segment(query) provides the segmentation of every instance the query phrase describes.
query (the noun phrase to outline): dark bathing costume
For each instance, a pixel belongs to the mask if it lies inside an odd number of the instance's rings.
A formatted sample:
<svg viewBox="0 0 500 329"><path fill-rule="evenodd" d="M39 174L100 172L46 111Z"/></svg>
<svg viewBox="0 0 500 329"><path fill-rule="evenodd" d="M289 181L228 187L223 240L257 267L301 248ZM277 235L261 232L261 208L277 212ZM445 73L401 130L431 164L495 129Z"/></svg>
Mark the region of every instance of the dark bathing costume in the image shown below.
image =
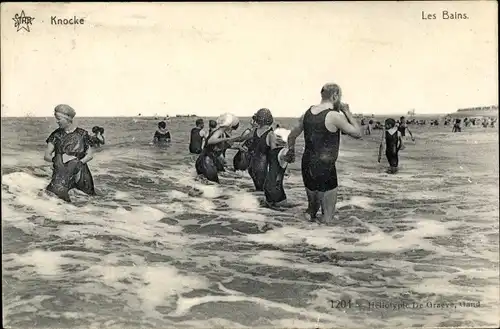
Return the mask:
<svg viewBox="0 0 500 329"><path fill-rule="evenodd" d="M340 129L333 133L328 130L325 125L325 119L327 114L332 111L338 112L333 109L327 109L315 115L311 111L312 106L305 114L303 120L305 147L304 153L302 157L302 163L301 168L303 181L306 188L311 191L325 192L335 189L338 185L336 169L335 163L338 157L340 136Z"/></svg>
<svg viewBox="0 0 500 329"><path fill-rule="evenodd" d="M238 170L244 171L248 169L250 163L252 151L252 146L254 141L255 135L252 136L252 137L244 142L242 146L245 147L248 151L237 150L239 151L236 154L233 159L233 166L235 171Z"/></svg>
<svg viewBox="0 0 500 329"><path fill-rule="evenodd" d="M397 130L392 134L391 134L387 131L385 132L386 146L386 156L389 163L391 167L398 167L398 153L400 149L401 146L399 142L398 130Z"/></svg>
<svg viewBox="0 0 500 329"><path fill-rule="evenodd" d="M171 137L169 130L165 133L164 134L160 132L157 130L154 135L154 139L157 139L157 142L162 143L168 142L166 141L172 138Z"/></svg>
<svg viewBox="0 0 500 329"><path fill-rule="evenodd" d="M81 165L80 179L75 181L80 167L77 159L71 160L67 163L63 163L62 156L64 153L68 155L77 157L79 159L85 158L85 154L89 147L94 146L88 132L80 128L76 128L73 132L67 133L63 128L58 128L47 138L46 143L50 143L54 144L53 173L51 181L46 189L55 194L60 198L68 202L71 201L68 194L69 190L76 188L89 195L95 195L94 182L87 164Z"/></svg>
<svg viewBox="0 0 500 329"><path fill-rule="evenodd" d="M189 152L193 154L200 154L202 150L202 145L203 137L201 137L200 133L202 129L198 127L195 127L191 129L190 140L189 148Z"/></svg>
<svg viewBox="0 0 500 329"><path fill-rule="evenodd" d="M196 170L198 175L202 175L210 181L214 182L219 183L218 172L221 166L223 166L220 162L219 157L221 156L222 152L223 143L212 144L208 144L209 139L211 138L217 129L208 134L207 141L204 147L197 159L195 165Z"/></svg>
<svg viewBox="0 0 500 329"><path fill-rule="evenodd" d="M286 166L284 168L280 165L278 157L279 153L284 147L280 147L269 151L268 160L268 164L269 166L264 186L265 197L267 202L272 203L277 203L286 200L286 195L283 186L283 182Z"/></svg>
<svg viewBox="0 0 500 329"><path fill-rule="evenodd" d="M263 191L266 177L268 169L268 157L270 149L266 142L267 136L273 129L271 127L263 133L260 137L257 134L257 129L255 129L253 138L254 142L252 146L253 151L251 156L250 165L248 169L251 177L254 183L255 189L258 191Z"/></svg>
<svg viewBox="0 0 500 329"><path fill-rule="evenodd" d="M402 132L401 133L401 136L404 137L405 137L406 129L406 124L402 122L401 122L399 126L398 127L398 131Z"/></svg>

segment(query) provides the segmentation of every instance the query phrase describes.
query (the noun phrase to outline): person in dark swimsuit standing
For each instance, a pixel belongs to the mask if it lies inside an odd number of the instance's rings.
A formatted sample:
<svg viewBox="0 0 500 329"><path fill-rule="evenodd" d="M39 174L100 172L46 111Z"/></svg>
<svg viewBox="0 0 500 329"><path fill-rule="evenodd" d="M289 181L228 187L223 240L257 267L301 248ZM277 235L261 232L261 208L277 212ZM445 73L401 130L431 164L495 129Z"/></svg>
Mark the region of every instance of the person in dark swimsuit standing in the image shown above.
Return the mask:
<svg viewBox="0 0 500 329"><path fill-rule="evenodd" d="M282 128L278 128L272 132L270 149L268 156L268 169L264 185L264 192L267 205L271 207L281 206L287 199L287 197L283 186L283 182L288 163L287 164L285 156L288 151L287 145L287 141L290 131Z"/></svg>
<svg viewBox="0 0 500 329"><path fill-rule="evenodd" d="M203 129L204 127L204 123L203 119L199 118L201 119L197 119L195 123L195 127L191 129L190 137L189 152L192 154L200 154L203 148L203 143L205 136L206 138L206 133Z"/></svg>
<svg viewBox="0 0 500 329"><path fill-rule="evenodd" d="M210 181L219 183L218 171L219 161L225 142L241 141L241 136L230 138L226 138L226 132L232 129L232 124L236 117L230 114L226 114L219 117L218 127L208 135L205 145L196 162L195 167L198 175L202 175Z"/></svg>
<svg viewBox="0 0 500 329"><path fill-rule="evenodd" d="M271 126L274 120L271 111L266 108L261 108L254 116L257 127L254 131L252 135L246 135L245 140L252 138L253 142L251 147L252 151L248 171L253 181L256 191L263 191L268 168L268 159L267 159L270 149L271 144L272 128Z"/></svg>
<svg viewBox="0 0 500 329"><path fill-rule="evenodd" d="M310 107L299 120L298 124L291 132L288 138L288 144L289 150L286 156L287 162L293 162L295 158L295 145L297 137L304 131L305 148L302 160L302 176L307 194L308 204L306 215L310 220L316 219L317 213L321 207L323 217L320 221L328 224L333 221L337 199L337 188L338 184L335 164L338 156L340 132L344 133L358 139L362 137L361 128L351 113L347 104L341 103L341 90L338 84L325 84L321 90L321 103Z"/></svg>
<svg viewBox="0 0 500 329"><path fill-rule="evenodd" d="M237 170L243 171L247 170L249 167L252 152L253 152L252 146L254 141L253 139L255 130L257 126L255 122L255 116L253 116L251 120L250 127L244 130L241 136L249 136L242 145L235 147L238 151L233 158L233 165L234 171L239 171Z"/></svg>
<svg viewBox="0 0 500 329"><path fill-rule="evenodd" d="M89 195L96 195L94 186L94 182L87 163L92 160L94 152L91 138L87 131L73 125L73 120L76 114L75 110L68 105L64 104L55 106L54 113L59 128L52 132L46 141L47 147L45 151L44 160L53 163L53 172L51 181L45 190L53 193L64 201L71 202L68 191L75 188Z"/></svg>
<svg viewBox="0 0 500 329"><path fill-rule="evenodd" d="M398 155L399 151L404 149L404 145L402 137L401 132L397 129L395 119L390 118L385 121L385 129L382 135L382 139L379 148L378 158L378 162L380 163L385 141L386 151L386 156L390 167L389 168L388 173L393 174L397 173L398 169L399 159Z"/></svg>

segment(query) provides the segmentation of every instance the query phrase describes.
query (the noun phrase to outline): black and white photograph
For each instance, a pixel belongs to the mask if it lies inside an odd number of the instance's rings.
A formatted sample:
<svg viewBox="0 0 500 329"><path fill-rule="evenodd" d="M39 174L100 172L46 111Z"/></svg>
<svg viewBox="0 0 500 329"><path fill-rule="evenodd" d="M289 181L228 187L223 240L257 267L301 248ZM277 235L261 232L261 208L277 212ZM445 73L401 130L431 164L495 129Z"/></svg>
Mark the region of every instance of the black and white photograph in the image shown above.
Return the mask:
<svg viewBox="0 0 500 329"><path fill-rule="evenodd" d="M498 1L313 1L309 2L196 2L46 3L10 2L1 4L1 146L2 288L3 328L111 328L229 328L496 328L500 326L499 252Z"/></svg>

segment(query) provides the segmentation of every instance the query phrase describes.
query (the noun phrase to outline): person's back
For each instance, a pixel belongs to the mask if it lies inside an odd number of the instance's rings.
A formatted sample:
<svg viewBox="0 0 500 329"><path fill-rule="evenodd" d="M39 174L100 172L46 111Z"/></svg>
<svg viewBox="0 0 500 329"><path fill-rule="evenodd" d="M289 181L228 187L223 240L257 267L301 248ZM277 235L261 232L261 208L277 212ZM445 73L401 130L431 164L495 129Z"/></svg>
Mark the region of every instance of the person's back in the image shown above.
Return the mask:
<svg viewBox="0 0 500 329"><path fill-rule="evenodd" d="M202 130L204 126L204 124L203 119L199 119L195 121L196 126L197 127L191 128L189 149L190 153L195 154L200 154L202 150L203 144L204 133L206 133Z"/></svg>
<svg viewBox="0 0 500 329"><path fill-rule="evenodd" d="M303 119L304 131L305 149L304 154L311 153L319 161L327 163L334 163L338 158L340 131L332 132L327 129L325 125L325 121L327 114L334 110L333 108L323 109L313 105L305 114Z"/></svg>

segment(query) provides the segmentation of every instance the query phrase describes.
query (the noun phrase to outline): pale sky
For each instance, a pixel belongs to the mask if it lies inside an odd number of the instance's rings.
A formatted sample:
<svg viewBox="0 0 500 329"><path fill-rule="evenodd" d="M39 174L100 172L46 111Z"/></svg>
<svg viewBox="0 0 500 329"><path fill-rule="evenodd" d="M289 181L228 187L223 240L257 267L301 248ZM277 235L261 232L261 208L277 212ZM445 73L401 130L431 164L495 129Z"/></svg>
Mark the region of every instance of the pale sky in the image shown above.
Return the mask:
<svg viewBox="0 0 500 329"><path fill-rule="evenodd" d="M53 116L53 107L62 102L75 108L78 116L115 116L195 114L201 116L214 116L227 111L239 116L250 116L261 107L268 107L276 117L296 117L320 100L320 89L325 82L339 83L343 90L343 101L348 102L353 113L378 114L404 114L413 108L418 113L450 113L459 108L498 104L497 44L497 1L472 1L468 2L349 2L327 3L132 3L53 4L1 3L1 90L2 116ZM35 18L29 32L15 29L13 16L22 11ZM49 20L54 15L63 18L80 17L86 20L81 26L52 26ZM442 20L442 10L467 14L469 20ZM422 12L437 14L437 20L422 20Z"/></svg>

